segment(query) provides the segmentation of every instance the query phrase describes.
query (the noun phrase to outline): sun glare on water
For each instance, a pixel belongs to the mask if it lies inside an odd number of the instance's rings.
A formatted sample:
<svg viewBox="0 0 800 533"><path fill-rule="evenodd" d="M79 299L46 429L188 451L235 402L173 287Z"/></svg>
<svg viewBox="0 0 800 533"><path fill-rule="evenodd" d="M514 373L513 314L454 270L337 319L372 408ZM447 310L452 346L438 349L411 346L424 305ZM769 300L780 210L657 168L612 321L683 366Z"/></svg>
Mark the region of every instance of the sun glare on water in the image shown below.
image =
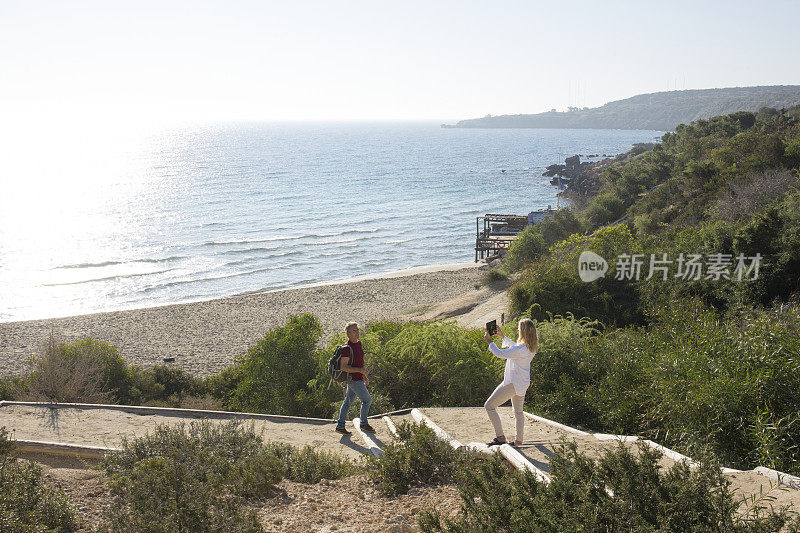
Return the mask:
<svg viewBox="0 0 800 533"><path fill-rule="evenodd" d="M16 315L14 309L23 296L20 292L25 287L25 308L36 309L49 308L51 317L74 311L75 301L103 298L78 283L87 274L79 265L110 263L125 257L125 243L131 242L142 221L127 217L130 203L152 184L146 162L132 157L143 139L140 135L93 126L75 127L6 130L7 138L1 139L5 154L0 165L3 192L0 196L0 292L3 296L0 308L0 321L7 315ZM60 302L72 302L71 307L60 309ZM119 274L108 268L108 276Z"/></svg>

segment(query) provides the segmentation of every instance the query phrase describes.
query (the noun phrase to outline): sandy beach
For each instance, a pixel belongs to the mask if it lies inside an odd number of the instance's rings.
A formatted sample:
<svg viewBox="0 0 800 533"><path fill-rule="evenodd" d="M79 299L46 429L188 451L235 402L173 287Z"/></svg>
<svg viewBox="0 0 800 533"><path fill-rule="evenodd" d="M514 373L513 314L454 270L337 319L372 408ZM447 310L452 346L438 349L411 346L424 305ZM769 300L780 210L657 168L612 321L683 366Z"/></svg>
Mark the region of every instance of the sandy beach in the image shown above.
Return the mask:
<svg viewBox="0 0 800 533"><path fill-rule="evenodd" d="M269 330L283 324L288 314L311 313L320 318L326 339L339 331L351 320L363 323L392 318L400 320L463 317L477 323L489 312L502 305L504 295L489 287L476 288L484 273L479 264L461 263L395 272L369 278L280 291L223 298L209 301L41 320L0 323L0 375L21 375L30 369L28 358L40 352L51 331L59 341L66 342L88 337L107 342L116 347L129 363L145 367L161 364L165 357L175 357L175 366L199 375L213 374L224 368Z"/></svg>

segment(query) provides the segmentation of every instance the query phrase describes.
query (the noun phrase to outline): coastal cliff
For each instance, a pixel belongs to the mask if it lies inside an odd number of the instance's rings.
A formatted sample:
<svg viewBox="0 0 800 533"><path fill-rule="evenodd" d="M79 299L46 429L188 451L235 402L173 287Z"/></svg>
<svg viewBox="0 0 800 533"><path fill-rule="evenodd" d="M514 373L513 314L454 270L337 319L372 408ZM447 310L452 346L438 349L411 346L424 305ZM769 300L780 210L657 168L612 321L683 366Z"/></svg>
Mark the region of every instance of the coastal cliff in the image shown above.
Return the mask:
<svg viewBox="0 0 800 533"><path fill-rule="evenodd" d="M800 104L800 86L796 85L764 86L672 91L638 95L625 99L611 102L596 108L572 108L564 113L554 110L538 114L490 115L481 118L462 120L453 125L441 125L446 128L537 128L612 129L643 129L670 131L680 124L741 111L755 112L764 107L780 109Z"/></svg>

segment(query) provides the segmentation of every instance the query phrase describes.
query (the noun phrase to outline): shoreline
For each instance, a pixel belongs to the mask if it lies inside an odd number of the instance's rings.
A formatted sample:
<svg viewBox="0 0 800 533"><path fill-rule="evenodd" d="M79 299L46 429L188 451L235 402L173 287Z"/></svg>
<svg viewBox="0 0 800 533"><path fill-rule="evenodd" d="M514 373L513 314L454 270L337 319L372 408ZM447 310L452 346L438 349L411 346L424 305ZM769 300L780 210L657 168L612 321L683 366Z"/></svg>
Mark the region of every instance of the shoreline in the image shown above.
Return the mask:
<svg viewBox="0 0 800 533"><path fill-rule="evenodd" d="M486 262L471 262L447 263L408 267L396 270L335 279L317 282L300 284L295 286L264 290L245 291L206 299L180 301L115 309L74 314L50 316L17 320L0 320L0 325L40 321L45 320L55 320L88 316L109 313L161 308L176 305L187 305L208 302L225 299L295 290L331 285L339 285L373 279L401 277L425 272L458 270L465 268L478 268L486 264ZM2 338L0 338L0 349L2 349Z"/></svg>
<svg viewBox="0 0 800 533"><path fill-rule="evenodd" d="M484 297L476 287L481 281L484 263L469 262L417 267L342 280L333 280L300 287L223 297L209 300L63 317L0 323L0 376L21 375L30 370L29 356L38 354L52 332L58 342L68 342L87 337L106 342L117 348L128 363L146 367L162 364L165 357L175 357L171 365L201 376L213 374L234 362L236 355L244 352L269 330L284 324L288 314L312 313L319 319L323 328L323 339L327 339L341 330L347 322L353 320L363 324L383 319L410 320L453 299Z"/></svg>

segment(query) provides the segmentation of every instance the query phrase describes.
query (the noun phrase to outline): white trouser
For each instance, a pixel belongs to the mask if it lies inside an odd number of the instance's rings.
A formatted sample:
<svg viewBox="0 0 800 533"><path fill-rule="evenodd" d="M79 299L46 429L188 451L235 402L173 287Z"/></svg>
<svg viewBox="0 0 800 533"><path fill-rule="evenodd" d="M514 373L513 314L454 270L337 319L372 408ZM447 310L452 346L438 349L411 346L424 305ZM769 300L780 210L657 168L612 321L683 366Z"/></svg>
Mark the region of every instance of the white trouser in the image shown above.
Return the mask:
<svg viewBox="0 0 800 533"><path fill-rule="evenodd" d="M516 435L514 440L521 442L523 440L524 426L524 416L523 412L524 396L516 394L513 384L500 384L486 401L484 405L497 437L504 435L499 414L497 412L497 408L511 398L512 407L514 412L516 424Z"/></svg>

